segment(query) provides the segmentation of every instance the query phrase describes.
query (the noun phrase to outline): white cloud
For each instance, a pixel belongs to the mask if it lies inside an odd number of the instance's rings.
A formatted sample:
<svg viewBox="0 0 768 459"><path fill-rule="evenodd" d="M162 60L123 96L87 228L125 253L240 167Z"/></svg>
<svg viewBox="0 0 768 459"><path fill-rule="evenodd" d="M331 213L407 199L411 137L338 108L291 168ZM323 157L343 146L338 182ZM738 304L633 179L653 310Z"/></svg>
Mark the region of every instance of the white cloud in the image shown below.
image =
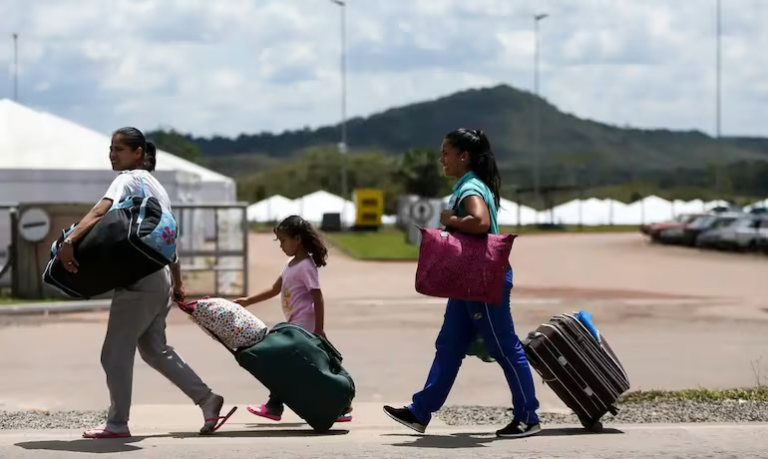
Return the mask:
<svg viewBox="0 0 768 459"><path fill-rule="evenodd" d="M65 116L106 133L129 123L147 130L163 125L200 135L252 133L333 124L339 120L339 8L328 0L111 0L34 0L4 0L0 28L8 33L8 46L0 47L0 67L9 68L12 60L10 32L19 32L23 72L20 79L20 102ZM533 13L544 11L551 15L541 22L541 94L565 111L614 124L713 131L715 114L715 0L515 0L348 0L349 75L348 114L354 116L366 115L398 105L431 99L466 88L506 83L530 91L533 80ZM768 134L765 123L768 94L768 4L763 0L723 0L723 131L728 134ZM0 97L12 96L11 77L0 83Z"/></svg>

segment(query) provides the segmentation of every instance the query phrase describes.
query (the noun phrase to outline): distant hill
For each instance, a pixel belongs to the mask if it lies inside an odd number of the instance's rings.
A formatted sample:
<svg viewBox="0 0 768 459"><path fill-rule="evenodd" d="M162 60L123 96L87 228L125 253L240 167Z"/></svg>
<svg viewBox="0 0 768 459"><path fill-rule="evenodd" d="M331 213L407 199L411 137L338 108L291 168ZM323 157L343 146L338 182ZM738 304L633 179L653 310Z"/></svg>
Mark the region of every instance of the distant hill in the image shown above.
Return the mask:
<svg viewBox="0 0 768 459"><path fill-rule="evenodd" d="M734 162L746 160L768 160L768 138L727 138L719 146L713 138L699 131L674 131L662 129L644 129L622 128L584 119L562 112L557 107L530 93L501 84L495 87L462 91L445 97L395 108L365 118L359 117L347 121L350 150L380 151L397 154L413 147L438 147L443 134L456 127L478 127L488 133L497 157L505 166L530 165L534 157L534 120L535 106L540 110L542 159L544 165L563 167L582 165L627 170L646 171L704 167L715 162ZM262 158L285 158L310 147L335 146L339 138L339 126L327 126L315 130L305 129L279 133L242 134L234 138L217 137L205 138L185 136L198 147L206 164L216 164L216 159L225 156L258 155Z"/></svg>

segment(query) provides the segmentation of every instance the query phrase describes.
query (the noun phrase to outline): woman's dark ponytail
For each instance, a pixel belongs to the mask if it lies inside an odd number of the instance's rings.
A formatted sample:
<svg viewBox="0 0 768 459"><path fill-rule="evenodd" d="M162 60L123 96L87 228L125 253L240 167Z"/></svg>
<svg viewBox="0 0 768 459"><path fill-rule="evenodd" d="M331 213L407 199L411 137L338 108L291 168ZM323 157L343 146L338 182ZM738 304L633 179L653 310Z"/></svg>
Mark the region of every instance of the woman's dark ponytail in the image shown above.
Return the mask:
<svg viewBox="0 0 768 459"><path fill-rule="evenodd" d="M156 147L154 143L150 141L146 141L146 145L143 165L143 169L152 172L155 170L157 161L156 156Z"/></svg>

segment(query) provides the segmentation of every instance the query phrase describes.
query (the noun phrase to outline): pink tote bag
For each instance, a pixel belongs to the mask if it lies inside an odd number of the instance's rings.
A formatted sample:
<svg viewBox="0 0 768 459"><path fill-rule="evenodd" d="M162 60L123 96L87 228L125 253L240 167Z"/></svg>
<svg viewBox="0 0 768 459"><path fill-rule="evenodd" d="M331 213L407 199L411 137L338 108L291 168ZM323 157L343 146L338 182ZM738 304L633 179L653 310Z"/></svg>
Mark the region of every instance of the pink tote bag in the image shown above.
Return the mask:
<svg viewBox="0 0 768 459"><path fill-rule="evenodd" d="M468 301L477 301L493 304L500 304L504 293L505 271L516 235L510 234L488 234L480 236L457 232L450 232L440 229L419 227L422 237L419 254L415 285L416 291L424 295L443 298L450 298Z"/></svg>

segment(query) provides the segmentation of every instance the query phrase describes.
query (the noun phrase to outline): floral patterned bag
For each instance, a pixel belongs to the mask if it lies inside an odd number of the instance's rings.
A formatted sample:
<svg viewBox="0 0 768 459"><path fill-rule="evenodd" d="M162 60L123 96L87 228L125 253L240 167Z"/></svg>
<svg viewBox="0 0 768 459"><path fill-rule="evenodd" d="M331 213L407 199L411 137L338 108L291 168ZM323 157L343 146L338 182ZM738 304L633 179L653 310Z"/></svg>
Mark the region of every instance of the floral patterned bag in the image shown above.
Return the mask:
<svg viewBox="0 0 768 459"><path fill-rule="evenodd" d="M179 307L185 312L210 336L234 351L252 346L263 339L269 329L262 321L245 308L236 303L223 298L204 298L197 301L186 303L178 302Z"/></svg>

